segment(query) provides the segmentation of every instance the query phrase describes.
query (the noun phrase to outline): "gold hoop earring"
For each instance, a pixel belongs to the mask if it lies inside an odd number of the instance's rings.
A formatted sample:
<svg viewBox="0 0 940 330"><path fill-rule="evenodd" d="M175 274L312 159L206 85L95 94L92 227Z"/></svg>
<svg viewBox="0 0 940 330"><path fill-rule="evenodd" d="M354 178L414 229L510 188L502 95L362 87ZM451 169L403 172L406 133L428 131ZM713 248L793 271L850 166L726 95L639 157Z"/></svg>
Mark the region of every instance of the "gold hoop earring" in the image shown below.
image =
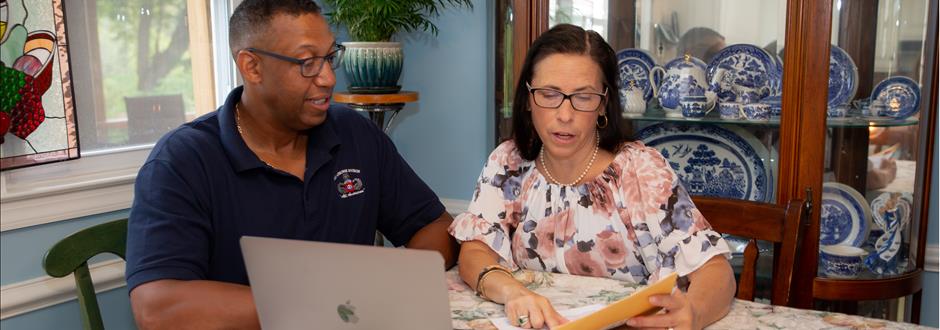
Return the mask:
<svg viewBox="0 0 940 330"><path fill-rule="evenodd" d="M603 118L603 123L601 126L599 119L598 122L597 127L601 129L605 128L607 127L609 123L606 114L605 114L600 117L601 118Z"/></svg>

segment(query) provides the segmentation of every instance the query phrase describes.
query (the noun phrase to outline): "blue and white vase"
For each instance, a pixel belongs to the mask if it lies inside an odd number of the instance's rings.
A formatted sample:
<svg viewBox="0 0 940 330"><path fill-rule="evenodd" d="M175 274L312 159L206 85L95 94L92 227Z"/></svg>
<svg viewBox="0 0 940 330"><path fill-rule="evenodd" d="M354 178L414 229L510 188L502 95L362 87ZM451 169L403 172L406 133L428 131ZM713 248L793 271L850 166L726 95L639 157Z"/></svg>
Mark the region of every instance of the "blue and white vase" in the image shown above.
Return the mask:
<svg viewBox="0 0 940 330"><path fill-rule="evenodd" d="M346 48L343 61L343 66L350 83L348 87L351 93L394 93L402 89L398 82L402 72L403 60L403 54L400 42L344 42L343 44Z"/></svg>

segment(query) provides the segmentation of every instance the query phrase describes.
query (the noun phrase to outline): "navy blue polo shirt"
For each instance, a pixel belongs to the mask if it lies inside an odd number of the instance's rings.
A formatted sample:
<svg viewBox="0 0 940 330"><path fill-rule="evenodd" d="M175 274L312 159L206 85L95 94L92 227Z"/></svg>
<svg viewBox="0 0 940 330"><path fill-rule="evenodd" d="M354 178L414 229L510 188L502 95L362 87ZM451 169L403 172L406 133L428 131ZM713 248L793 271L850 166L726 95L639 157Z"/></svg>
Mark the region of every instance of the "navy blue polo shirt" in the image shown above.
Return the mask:
<svg viewBox="0 0 940 330"><path fill-rule="evenodd" d="M372 245L377 228L395 245L404 245L421 228L442 215L445 210L438 198L402 158L389 138L367 119L351 110L334 106L329 109L326 120L309 131L304 180L266 165L250 150L236 130L233 107L240 100L242 86L232 91L222 107L172 131L158 141L138 174L128 227L126 279L129 291L141 284L159 279L210 280L249 284L238 239L244 235Z"/></svg>

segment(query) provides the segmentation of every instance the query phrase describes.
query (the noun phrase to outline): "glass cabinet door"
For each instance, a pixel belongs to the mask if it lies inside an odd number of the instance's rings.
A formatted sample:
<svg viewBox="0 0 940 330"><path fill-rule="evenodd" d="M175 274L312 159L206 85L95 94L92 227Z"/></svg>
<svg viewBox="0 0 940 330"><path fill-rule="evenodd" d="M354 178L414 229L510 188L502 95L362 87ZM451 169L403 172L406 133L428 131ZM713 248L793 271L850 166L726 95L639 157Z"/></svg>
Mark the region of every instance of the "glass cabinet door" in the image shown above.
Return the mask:
<svg viewBox="0 0 940 330"><path fill-rule="evenodd" d="M857 122L865 125L828 125L819 236L820 252L817 286L823 289L819 298L832 299L836 288L862 290L872 291L872 298L903 297L912 293L907 282L919 281L923 266L923 242L918 242L918 233L922 230L918 211L925 182L918 175L925 152L921 143L921 119L925 118L931 80L925 61L932 60L927 41L935 37L936 24L929 30L927 16L929 4L927 0L852 1L833 0L829 92L830 100L845 91L850 102L830 102L827 122ZM904 320L903 299L875 300L862 303L822 303L827 308L877 317ZM871 280L898 284L893 290L870 288Z"/></svg>

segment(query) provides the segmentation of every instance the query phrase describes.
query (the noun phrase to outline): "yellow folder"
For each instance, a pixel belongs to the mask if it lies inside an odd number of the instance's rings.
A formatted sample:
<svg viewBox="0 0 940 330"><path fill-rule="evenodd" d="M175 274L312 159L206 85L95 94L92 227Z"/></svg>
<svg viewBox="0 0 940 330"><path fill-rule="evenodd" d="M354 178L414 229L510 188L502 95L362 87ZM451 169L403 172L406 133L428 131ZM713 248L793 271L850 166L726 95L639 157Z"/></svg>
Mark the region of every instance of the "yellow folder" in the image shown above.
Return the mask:
<svg viewBox="0 0 940 330"><path fill-rule="evenodd" d="M672 273L655 283L635 292L629 296L621 299L595 312L578 319L565 324L555 330L562 330L605 329L621 325L628 319L636 316L653 314L662 309L649 303L649 297L653 295L662 294L670 294L676 285L677 273Z"/></svg>

